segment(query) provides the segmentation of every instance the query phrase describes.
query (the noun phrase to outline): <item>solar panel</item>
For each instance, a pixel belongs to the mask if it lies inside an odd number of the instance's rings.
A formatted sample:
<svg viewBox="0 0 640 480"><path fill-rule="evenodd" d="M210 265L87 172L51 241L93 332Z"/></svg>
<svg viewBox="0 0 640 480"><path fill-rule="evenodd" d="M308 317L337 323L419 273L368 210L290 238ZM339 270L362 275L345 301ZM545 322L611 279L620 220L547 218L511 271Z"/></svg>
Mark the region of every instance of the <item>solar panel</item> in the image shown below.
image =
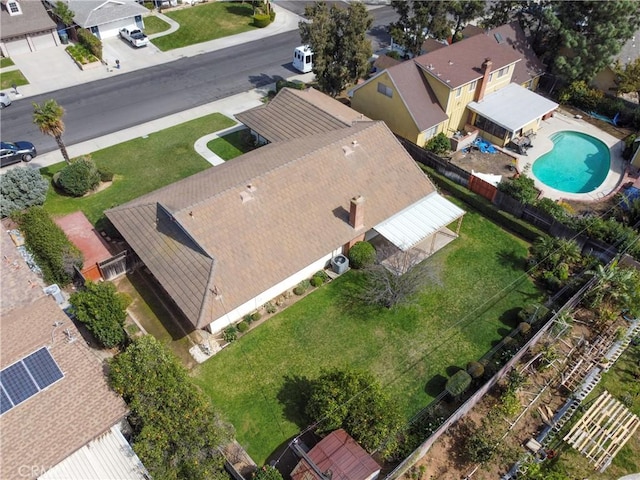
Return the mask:
<svg viewBox="0 0 640 480"><path fill-rule="evenodd" d="M28 356L22 360L35 380L40 390L44 389L63 377L62 373L49 351L45 347Z"/></svg>
<svg viewBox="0 0 640 480"><path fill-rule="evenodd" d="M504 42L504 40L501 34L499 33L495 33L494 36L498 44L500 44Z"/></svg>
<svg viewBox="0 0 640 480"><path fill-rule="evenodd" d="M14 405L17 405L38 392L38 387L30 376L26 368L22 362L18 362L6 368L0 372L0 381L6 392Z"/></svg>
<svg viewBox="0 0 640 480"><path fill-rule="evenodd" d="M0 415L4 413L64 377L62 372L46 347L44 347L0 371Z"/></svg>

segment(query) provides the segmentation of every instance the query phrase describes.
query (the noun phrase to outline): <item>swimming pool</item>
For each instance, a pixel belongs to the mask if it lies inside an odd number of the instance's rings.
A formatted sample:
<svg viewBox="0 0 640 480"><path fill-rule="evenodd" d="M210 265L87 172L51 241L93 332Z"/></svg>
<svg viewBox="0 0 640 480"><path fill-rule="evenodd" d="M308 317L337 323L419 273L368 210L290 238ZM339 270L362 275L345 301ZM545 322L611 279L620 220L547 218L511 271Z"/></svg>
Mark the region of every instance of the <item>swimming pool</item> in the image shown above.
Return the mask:
<svg viewBox="0 0 640 480"><path fill-rule="evenodd" d="M554 145L552 150L535 160L532 170L534 175L543 183L557 190L570 193L587 193L593 191L603 183L609 171L610 165L610 156L609 149L603 142L592 136L578 132L570 131L563 131L555 134L550 137Z"/></svg>

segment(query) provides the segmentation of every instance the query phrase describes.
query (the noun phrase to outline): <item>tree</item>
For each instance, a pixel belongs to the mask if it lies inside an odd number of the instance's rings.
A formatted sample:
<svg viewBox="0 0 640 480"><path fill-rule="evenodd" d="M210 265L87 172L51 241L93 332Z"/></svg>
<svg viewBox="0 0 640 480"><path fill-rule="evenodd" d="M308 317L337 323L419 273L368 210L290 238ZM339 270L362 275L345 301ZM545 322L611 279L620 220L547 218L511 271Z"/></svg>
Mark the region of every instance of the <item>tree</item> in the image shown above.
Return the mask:
<svg viewBox="0 0 640 480"><path fill-rule="evenodd" d="M389 309L408 301L424 287L429 280L429 272L425 264L421 263L421 258L419 254L411 251L401 252L392 251L388 249L381 249L380 258L384 259L385 265L379 262L364 269L365 281L359 294L360 300L367 304L381 306Z"/></svg>
<svg viewBox="0 0 640 480"><path fill-rule="evenodd" d="M312 382L306 412L312 422L318 423L318 433L327 433L342 427L366 450L371 452L381 446L383 442L396 432L400 424L400 416L396 405L382 389L381 385L368 373L348 369L324 371L317 380Z"/></svg>
<svg viewBox="0 0 640 480"><path fill-rule="evenodd" d="M253 475L253 480L283 480L283 475L274 467L269 465L265 465L258 469Z"/></svg>
<svg viewBox="0 0 640 480"><path fill-rule="evenodd" d="M56 17L59 18L62 23L66 26L65 31L69 27L74 24L74 18L75 14L69 7L66 3L62 1L58 1L55 5L53 12Z"/></svg>
<svg viewBox="0 0 640 480"><path fill-rule="evenodd" d="M74 162L69 164L62 169L57 177L57 186L63 190L68 194L76 197L80 197L97 187L100 182L100 174L95 164L89 155L75 160Z"/></svg>
<svg viewBox="0 0 640 480"><path fill-rule="evenodd" d="M62 138L65 128L62 118L65 112L64 110L55 100L51 99L41 104L33 103L34 112L33 121L38 127L43 134L54 137L66 163L69 164L70 160L64 143Z"/></svg>
<svg viewBox="0 0 640 480"><path fill-rule="evenodd" d="M366 36L367 30L371 27L373 20L363 3L357 2L350 3L347 9L340 8L333 4L330 9L323 1L306 7L305 12L309 22L300 22L299 27L301 39L304 44L309 45L314 54L313 65L313 72L316 76L320 90L335 97L349 85L366 75L369 69L369 59L372 54L371 42Z"/></svg>
<svg viewBox="0 0 640 480"><path fill-rule="evenodd" d="M586 273L596 278L596 283L592 289L587 293L586 298L591 306L597 308L604 306L604 308L615 308L616 310L625 309L630 311L632 315L636 315L640 314L640 272L632 268L622 267L616 262L607 267L598 264L595 269Z"/></svg>
<svg viewBox="0 0 640 480"><path fill-rule="evenodd" d="M72 294L69 301L72 306L72 311L79 321L87 325L88 330L93 334L101 345L107 348L123 345L126 337L124 330L124 322L126 318L126 311L129 301L127 297L118 293L114 285L109 282L94 283L89 281L85 284L84 289Z"/></svg>
<svg viewBox="0 0 640 480"><path fill-rule="evenodd" d="M348 255L352 268L359 269L367 267L374 264L377 256L376 250L370 242L360 241L354 244L349 250Z"/></svg>
<svg viewBox="0 0 640 480"><path fill-rule="evenodd" d="M131 411L129 418L133 431L133 448L150 472L155 480L197 479L228 479L223 469L224 460L218 448L233 436L230 427L222 422L210 402L196 386L189 380L187 372L176 357L151 336L147 335L136 340L123 352L110 361L109 382L116 392L123 396Z"/></svg>
<svg viewBox="0 0 640 480"><path fill-rule="evenodd" d="M0 216L5 217L10 215L14 212L27 208L34 205L43 205L50 184L45 180L37 169L31 168L17 168L9 171L0 177Z"/></svg>
<svg viewBox="0 0 640 480"><path fill-rule="evenodd" d="M483 14L485 9L485 4L484 0L453 0L448 5L448 10L454 19L454 30L452 35L454 40L456 39L460 31L471 21L477 18Z"/></svg>
<svg viewBox="0 0 640 480"><path fill-rule="evenodd" d="M568 82L579 80L590 82L598 72L610 65L612 57L619 53L622 47L634 34L640 25L640 3L633 0L621 0L613 2L591 1L563 1L553 2L553 7L545 13L551 32L548 45L550 49L552 60L552 71Z"/></svg>
<svg viewBox="0 0 640 480"><path fill-rule="evenodd" d="M451 141L442 131L435 136L427 141L424 148L432 152L437 155L441 155L451 150Z"/></svg>
<svg viewBox="0 0 640 480"><path fill-rule="evenodd" d="M623 66L618 60L614 65L613 70L617 77L616 79L617 93L635 93L640 101L640 58L637 58Z"/></svg>
<svg viewBox="0 0 640 480"><path fill-rule="evenodd" d="M389 25L390 33L393 39L411 56L420 56L422 44L428 35L438 39L447 39L451 34L451 30L447 16L447 2L438 0L425 2L416 0L392 0L391 5L400 17L398 21Z"/></svg>

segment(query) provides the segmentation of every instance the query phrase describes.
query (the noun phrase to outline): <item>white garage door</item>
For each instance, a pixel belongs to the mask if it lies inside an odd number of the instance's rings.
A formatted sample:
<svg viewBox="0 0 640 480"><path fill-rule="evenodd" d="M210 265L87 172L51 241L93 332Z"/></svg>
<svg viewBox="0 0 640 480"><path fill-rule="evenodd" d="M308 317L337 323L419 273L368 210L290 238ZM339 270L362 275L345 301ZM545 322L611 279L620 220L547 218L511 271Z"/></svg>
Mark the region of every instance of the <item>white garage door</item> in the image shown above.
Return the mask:
<svg viewBox="0 0 640 480"><path fill-rule="evenodd" d="M6 48L8 52L10 57L22 54L32 52L26 39L17 40L6 42Z"/></svg>
<svg viewBox="0 0 640 480"><path fill-rule="evenodd" d="M31 39L36 51L44 50L56 46L55 40L53 35L57 35L57 33L52 34L51 32L46 34L31 37Z"/></svg>

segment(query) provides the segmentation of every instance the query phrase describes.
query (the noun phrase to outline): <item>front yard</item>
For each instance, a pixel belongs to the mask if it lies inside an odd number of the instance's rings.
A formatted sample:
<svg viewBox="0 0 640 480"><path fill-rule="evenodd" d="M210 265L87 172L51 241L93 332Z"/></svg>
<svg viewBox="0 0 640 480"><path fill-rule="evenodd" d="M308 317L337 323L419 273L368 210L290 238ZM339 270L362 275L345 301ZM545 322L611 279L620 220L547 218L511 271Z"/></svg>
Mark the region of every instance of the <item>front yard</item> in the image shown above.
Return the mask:
<svg viewBox="0 0 640 480"><path fill-rule="evenodd" d="M446 378L468 362L479 358L515 326L518 308L539 299L540 293L524 273L527 244L505 232L475 212L468 212L463 222L460 238L427 260L431 273L431 282L412 304L390 311L353 303L349 293L359 282L358 272L350 272L322 287L274 317L194 370L194 381L201 386L236 429L238 439L258 464L265 462L278 448L306 425L298 398L306 379L315 378L323 368L352 367L371 371L391 394L408 420L442 391Z"/></svg>

